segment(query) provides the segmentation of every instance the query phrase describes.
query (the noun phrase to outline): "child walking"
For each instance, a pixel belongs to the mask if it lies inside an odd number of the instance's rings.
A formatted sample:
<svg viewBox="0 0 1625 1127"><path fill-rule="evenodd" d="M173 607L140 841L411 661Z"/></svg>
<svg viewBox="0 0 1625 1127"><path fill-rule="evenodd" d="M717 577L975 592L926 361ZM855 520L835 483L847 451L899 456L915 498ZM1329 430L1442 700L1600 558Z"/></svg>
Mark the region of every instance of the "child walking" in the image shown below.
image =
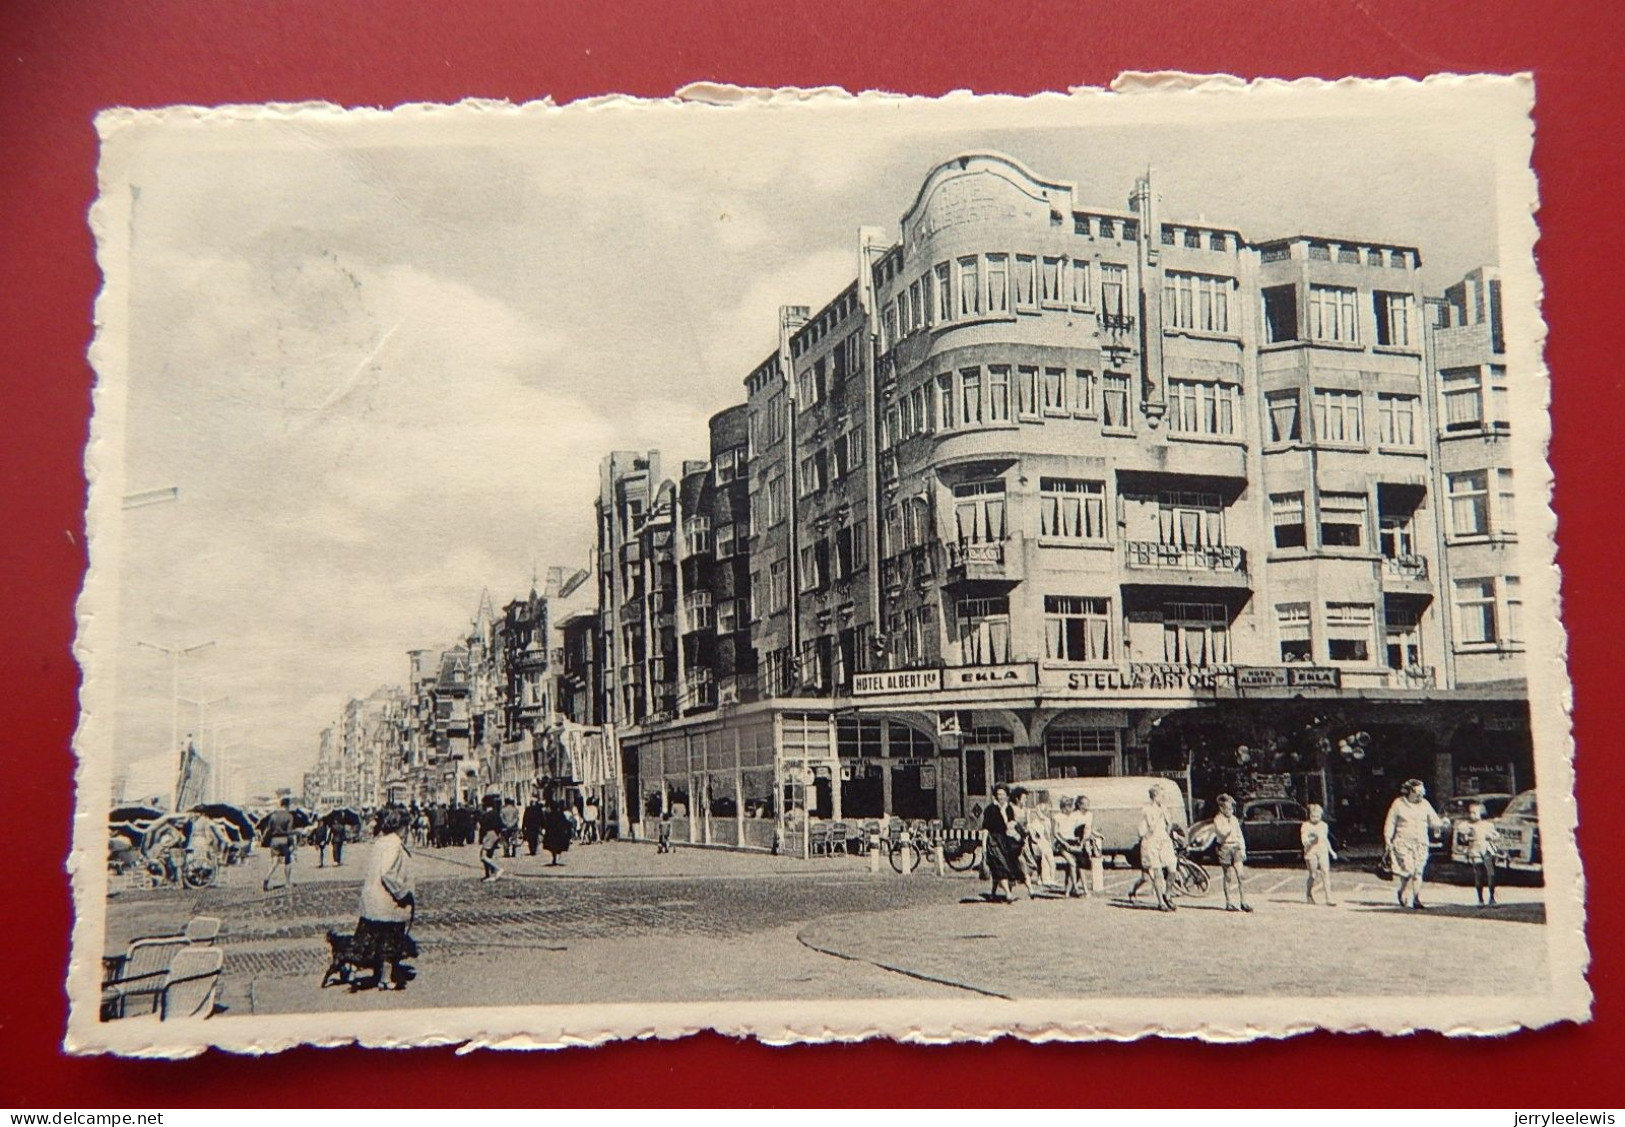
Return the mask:
<svg viewBox="0 0 1625 1127"><path fill-rule="evenodd" d="M1215 850L1221 869L1226 911L1252 912L1252 907L1247 903L1243 885L1246 848L1242 824L1237 816L1235 799L1230 794L1221 794L1217 800L1218 811L1212 821L1216 835ZM1232 883L1236 895L1232 901Z"/></svg>
<svg viewBox="0 0 1625 1127"><path fill-rule="evenodd" d="M1466 860L1472 872L1477 901L1482 907L1487 902L1489 907L1496 907L1495 878L1496 861L1502 854L1497 842L1494 824L1483 820L1486 810L1483 803L1475 802L1468 809L1468 821L1457 826L1455 830L1457 850Z"/></svg>
<svg viewBox="0 0 1625 1127"><path fill-rule="evenodd" d="M1308 819L1301 824L1300 834L1306 871L1306 901L1311 904L1315 904L1315 889L1318 881L1323 893L1325 905L1335 907L1330 884L1330 864L1337 856L1331 845L1329 825L1324 821L1324 813L1322 805L1311 803L1307 809Z"/></svg>

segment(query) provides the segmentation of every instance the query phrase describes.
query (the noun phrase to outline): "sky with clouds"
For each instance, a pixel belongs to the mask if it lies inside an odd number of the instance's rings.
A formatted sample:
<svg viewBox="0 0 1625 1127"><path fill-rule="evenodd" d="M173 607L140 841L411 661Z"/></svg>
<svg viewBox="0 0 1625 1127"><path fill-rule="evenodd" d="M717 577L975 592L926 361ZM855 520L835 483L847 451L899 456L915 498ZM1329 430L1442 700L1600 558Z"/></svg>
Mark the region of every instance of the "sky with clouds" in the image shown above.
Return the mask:
<svg viewBox="0 0 1625 1127"><path fill-rule="evenodd" d="M1041 176L1076 183L1081 202L1122 207L1136 175L1154 165L1168 218L1232 223L1252 238L1305 231L1419 245L1431 290L1497 256L1494 137L1443 89L1380 101L1292 97L1037 99L847 101L788 106L622 105L441 117L425 113L135 126L112 136L107 190L131 192L123 489L180 488L180 501L123 512L118 589L115 762L135 779L168 779L169 661L135 643L217 643L184 663L183 695L223 699L210 713L252 793L297 782L345 698L405 680L407 649L455 642L487 587L498 605L528 589L533 568L587 566L598 461L607 450L661 448L668 471L705 452L707 418L743 397L741 379L773 349L779 304L822 305L853 277L859 225L892 234L930 167L962 150L991 149L1017 157Z"/></svg>

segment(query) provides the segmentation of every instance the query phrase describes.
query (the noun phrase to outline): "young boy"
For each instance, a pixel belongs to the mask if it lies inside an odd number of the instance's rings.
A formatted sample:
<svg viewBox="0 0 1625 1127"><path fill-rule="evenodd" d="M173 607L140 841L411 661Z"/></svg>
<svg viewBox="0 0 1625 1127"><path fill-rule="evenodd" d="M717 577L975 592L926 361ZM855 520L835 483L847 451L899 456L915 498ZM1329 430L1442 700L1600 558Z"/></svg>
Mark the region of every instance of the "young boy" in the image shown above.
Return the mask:
<svg viewBox="0 0 1625 1127"><path fill-rule="evenodd" d="M1300 835L1307 874L1306 883L1306 901L1311 904L1315 903L1315 887L1318 880L1323 891L1326 905L1334 907L1330 884L1330 864L1337 856L1331 845L1329 826L1324 820L1324 812L1321 804L1310 804L1307 809L1308 820L1301 824Z"/></svg>
<svg viewBox="0 0 1625 1127"><path fill-rule="evenodd" d="M1477 900L1481 906L1485 904L1487 890L1489 907L1496 907L1495 886L1495 864L1501 853L1496 841L1494 824L1484 821L1485 805L1476 801L1469 808L1467 822L1456 825L1455 834L1457 851L1465 858L1472 872Z"/></svg>

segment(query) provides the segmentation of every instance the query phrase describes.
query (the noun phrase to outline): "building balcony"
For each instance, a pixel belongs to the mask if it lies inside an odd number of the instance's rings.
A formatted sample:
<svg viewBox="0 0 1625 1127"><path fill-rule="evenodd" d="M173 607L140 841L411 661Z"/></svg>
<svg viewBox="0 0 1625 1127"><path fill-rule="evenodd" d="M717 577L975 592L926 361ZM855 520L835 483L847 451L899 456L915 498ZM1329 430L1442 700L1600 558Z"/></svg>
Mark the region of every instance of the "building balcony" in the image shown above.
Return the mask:
<svg viewBox="0 0 1625 1127"><path fill-rule="evenodd" d="M1435 688L1437 683L1436 668L1431 666L1413 666L1400 670L1390 670L1388 676L1388 686L1397 689L1421 690Z"/></svg>
<svg viewBox="0 0 1625 1127"><path fill-rule="evenodd" d="M1246 552L1238 546L1191 547L1163 544L1159 542L1126 540L1123 544L1125 565L1130 571L1155 573L1155 578L1137 578L1131 582L1181 586L1215 586L1244 589L1250 585L1246 572Z"/></svg>
<svg viewBox="0 0 1625 1127"><path fill-rule="evenodd" d="M1101 329L1110 332L1126 333L1133 330L1135 323L1135 318L1130 314L1101 312L1098 316L1098 321Z"/></svg>
<svg viewBox="0 0 1625 1127"><path fill-rule="evenodd" d="M642 600L624 603L619 610L621 624L634 624L642 622L644 617L643 605Z"/></svg>
<svg viewBox="0 0 1625 1127"><path fill-rule="evenodd" d="M1426 591L1429 586L1429 567L1427 557L1407 553L1407 555L1385 556L1383 560L1384 587L1389 590L1403 591L1407 590Z"/></svg>
<svg viewBox="0 0 1625 1127"><path fill-rule="evenodd" d="M1022 537L1012 537L999 541L951 541L946 544L947 562L946 582L952 584L976 582L1019 583L1025 578L1024 555L1021 550Z"/></svg>

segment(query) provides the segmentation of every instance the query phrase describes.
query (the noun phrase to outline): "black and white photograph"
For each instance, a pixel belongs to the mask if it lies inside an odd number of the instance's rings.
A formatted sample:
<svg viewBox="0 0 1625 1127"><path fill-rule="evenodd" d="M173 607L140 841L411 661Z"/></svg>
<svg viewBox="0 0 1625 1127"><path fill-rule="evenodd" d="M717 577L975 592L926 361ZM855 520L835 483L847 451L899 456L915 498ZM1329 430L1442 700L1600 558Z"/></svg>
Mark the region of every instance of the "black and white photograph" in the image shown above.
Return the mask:
<svg viewBox="0 0 1625 1127"><path fill-rule="evenodd" d="M1278 1037L1316 1029L1496 1034L1590 1015L1554 536L1528 77L1286 83L1143 75L1034 98L691 88L670 99L349 109L313 104L105 112L95 230L102 269L89 475L90 570L78 611L82 689L69 1050L159 1056L325 1044L553 1046L711 1029L765 1040Z"/></svg>

